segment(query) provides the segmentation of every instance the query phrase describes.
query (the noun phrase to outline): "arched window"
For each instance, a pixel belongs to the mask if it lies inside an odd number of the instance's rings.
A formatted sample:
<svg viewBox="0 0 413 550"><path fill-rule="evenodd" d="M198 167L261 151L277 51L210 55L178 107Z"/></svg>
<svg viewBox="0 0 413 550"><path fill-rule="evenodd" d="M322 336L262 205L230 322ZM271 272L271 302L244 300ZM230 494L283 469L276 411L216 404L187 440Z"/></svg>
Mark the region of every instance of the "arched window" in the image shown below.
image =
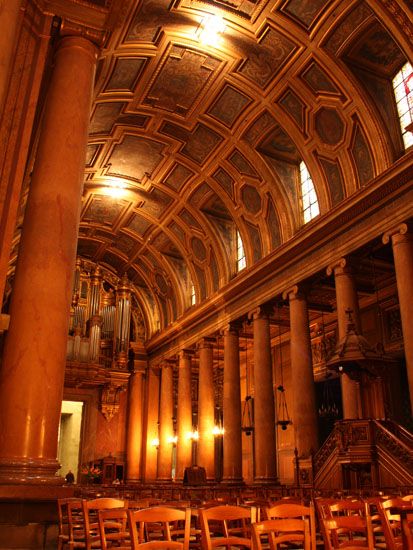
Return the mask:
<svg viewBox="0 0 413 550"><path fill-rule="evenodd" d="M244 248L242 240L239 232L238 229L236 233L237 239L237 272L239 272L245 268L246 268L246 260Z"/></svg>
<svg viewBox="0 0 413 550"><path fill-rule="evenodd" d="M410 63L406 63L393 79L393 86L396 102L404 145L406 149L413 145L413 92L413 70ZM409 131L407 128L410 126Z"/></svg>
<svg viewBox="0 0 413 550"><path fill-rule="evenodd" d="M195 287L193 283L191 286L190 302L192 306L196 304L196 296Z"/></svg>
<svg viewBox="0 0 413 550"><path fill-rule="evenodd" d="M299 167L300 171L300 182L301 192L302 210L304 222L305 224L314 218L320 213L318 201L316 192L311 178L307 168L304 162L301 162Z"/></svg>

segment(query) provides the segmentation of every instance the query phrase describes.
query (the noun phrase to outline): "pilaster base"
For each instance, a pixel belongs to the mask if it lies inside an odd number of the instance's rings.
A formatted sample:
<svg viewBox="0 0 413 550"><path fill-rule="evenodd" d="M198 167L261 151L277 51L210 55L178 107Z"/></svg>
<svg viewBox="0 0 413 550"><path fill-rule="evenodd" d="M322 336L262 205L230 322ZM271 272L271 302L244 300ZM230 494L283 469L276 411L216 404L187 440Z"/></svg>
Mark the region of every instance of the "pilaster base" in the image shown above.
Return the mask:
<svg viewBox="0 0 413 550"><path fill-rule="evenodd" d="M4 458L0 458L0 485L27 484L33 485L44 484L55 486L59 486L64 484L64 478L55 474L60 467L60 465L56 459Z"/></svg>

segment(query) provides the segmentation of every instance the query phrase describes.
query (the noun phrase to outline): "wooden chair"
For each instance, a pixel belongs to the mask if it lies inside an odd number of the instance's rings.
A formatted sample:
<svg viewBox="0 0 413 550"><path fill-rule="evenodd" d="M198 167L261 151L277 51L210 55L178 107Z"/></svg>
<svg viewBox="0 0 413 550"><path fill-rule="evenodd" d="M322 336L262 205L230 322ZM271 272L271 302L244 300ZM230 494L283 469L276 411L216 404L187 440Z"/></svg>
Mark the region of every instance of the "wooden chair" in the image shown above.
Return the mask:
<svg viewBox="0 0 413 550"><path fill-rule="evenodd" d="M217 547L224 547L228 548L232 547L251 548L251 531L250 527L256 518L256 513L254 508L248 508L237 506L223 505L213 507L199 510L201 527L202 547L206 550L210 550Z"/></svg>
<svg viewBox="0 0 413 550"><path fill-rule="evenodd" d="M311 539L309 519L268 519L261 522L255 523L252 526L253 548L256 550L262 550L263 546L263 542L262 538L265 537L265 548L269 547L272 550L278 550L278 548L286 548L286 545L292 543L298 543L300 548L304 550L313 550Z"/></svg>
<svg viewBox="0 0 413 550"><path fill-rule="evenodd" d="M316 549L316 524L314 506L311 502L308 507L301 504L291 503L278 503L270 507L264 508L264 515L266 520L275 519L308 519L310 528L311 548Z"/></svg>
<svg viewBox="0 0 413 550"><path fill-rule="evenodd" d="M82 531L77 533L72 545L71 548L83 548L87 550L101 547L98 517L98 511L117 508L127 508L127 501L119 499L106 497L90 500L82 499L83 523Z"/></svg>
<svg viewBox="0 0 413 550"><path fill-rule="evenodd" d="M155 506L150 508L138 510L128 510L128 519L130 531L132 550L144 548L149 549L168 548L178 550L189 550L191 512L190 507L184 510L172 508L164 506ZM183 523L183 538L181 533L179 523ZM176 536L176 540L172 539Z"/></svg>
<svg viewBox="0 0 413 550"><path fill-rule="evenodd" d="M406 501L399 497L397 498L393 498L378 502L378 510L382 523L387 550L406 550L403 548L402 533L402 529L400 515L391 513L391 508L404 507L409 503Z"/></svg>
<svg viewBox="0 0 413 550"><path fill-rule="evenodd" d="M82 499L73 499L72 501L67 503L67 509L69 528L69 541L68 543L69 549L81 548L84 547L84 523L82 503Z"/></svg>
<svg viewBox="0 0 413 550"><path fill-rule="evenodd" d="M69 498L62 498L58 499L57 503L58 507L58 550L64 550L65 545L69 546L70 530L69 523L68 503L78 503L80 509L81 507L81 499L71 497Z"/></svg>
<svg viewBox="0 0 413 550"><path fill-rule="evenodd" d="M402 533L404 541L406 548L406 550L413 550L413 514L409 514L402 522L402 529L403 533Z"/></svg>
<svg viewBox="0 0 413 550"><path fill-rule="evenodd" d="M325 521L343 517L349 517L353 516L366 517L369 513L366 503L360 500L354 499L317 499L316 502L317 510L319 518L320 528L325 544L328 545L327 540L329 537L333 548L339 547L340 543L344 541L347 543L352 540L353 534L350 530L345 528L344 526L339 529L333 531L328 534L325 530Z"/></svg>
<svg viewBox="0 0 413 550"><path fill-rule="evenodd" d="M126 508L115 508L117 509L102 510L98 510L99 530L101 546L101 550L106 550L109 548L115 548L118 550L130 550L131 548L130 535L127 526L127 512Z"/></svg>
<svg viewBox="0 0 413 550"><path fill-rule="evenodd" d="M358 515L352 515L350 516L337 516L333 519L324 519L323 522L325 537L325 546L326 550L335 550L339 549L354 550L364 548L370 550L374 550L374 543L373 534L370 516L362 517Z"/></svg>

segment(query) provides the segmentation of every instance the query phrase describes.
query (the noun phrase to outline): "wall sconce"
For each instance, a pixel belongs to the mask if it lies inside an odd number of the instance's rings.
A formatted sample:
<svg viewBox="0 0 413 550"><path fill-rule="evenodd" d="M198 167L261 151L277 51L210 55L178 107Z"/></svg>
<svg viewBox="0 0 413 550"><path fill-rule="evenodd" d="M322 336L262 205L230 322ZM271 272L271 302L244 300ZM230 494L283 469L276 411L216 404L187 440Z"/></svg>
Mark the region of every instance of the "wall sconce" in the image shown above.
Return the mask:
<svg viewBox="0 0 413 550"><path fill-rule="evenodd" d="M218 436L223 436L225 431L223 427L224 426L215 425L213 429L212 430L212 434L217 437Z"/></svg>
<svg viewBox="0 0 413 550"><path fill-rule="evenodd" d="M200 22L199 27L197 31L197 37L200 42L206 45L217 46L219 42L220 35L222 35L226 28L224 21L221 17L211 14L207 14Z"/></svg>
<svg viewBox="0 0 413 550"><path fill-rule="evenodd" d="M178 440L178 436L176 435L172 436L170 436L167 438L167 442L171 444L176 445L176 444Z"/></svg>
<svg viewBox="0 0 413 550"><path fill-rule="evenodd" d="M151 443L151 446L158 448L159 448L159 438L153 438L150 443Z"/></svg>
<svg viewBox="0 0 413 550"><path fill-rule="evenodd" d="M198 441L199 439L199 433L197 429L194 429L193 431L189 433L189 438L194 441Z"/></svg>

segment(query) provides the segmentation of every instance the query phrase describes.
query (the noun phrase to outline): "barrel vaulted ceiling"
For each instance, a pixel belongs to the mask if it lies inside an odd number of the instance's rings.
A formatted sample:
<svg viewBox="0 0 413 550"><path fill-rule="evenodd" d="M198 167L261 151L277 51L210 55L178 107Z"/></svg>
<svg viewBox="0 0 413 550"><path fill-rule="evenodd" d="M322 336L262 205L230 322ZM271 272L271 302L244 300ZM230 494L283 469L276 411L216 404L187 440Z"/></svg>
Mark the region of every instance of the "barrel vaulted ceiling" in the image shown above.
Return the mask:
<svg viewBox="0 0 413 550"><path fill-rule="evenodd" d="M387 22L392 1L293 0L146 0L116 3L96 0L93 4L113 22L98 63L88 146L78 249L79 257L98 263L120 277L125 271L132 283L149 337L183 315L191 306L191 285L195 287L197 304L207 299L236 276L236 230L240 233L246 250L247 270L303 228L298 185L298 165L303 159L312 177L319 200L321 216L374 179L404 152L397 123L390 79L403 64L412 26L407 16L400 11L406 30L406 43L397 42ZM222 18L225 28L214 43L203 43L201 32L208 13Z"/></svg>

